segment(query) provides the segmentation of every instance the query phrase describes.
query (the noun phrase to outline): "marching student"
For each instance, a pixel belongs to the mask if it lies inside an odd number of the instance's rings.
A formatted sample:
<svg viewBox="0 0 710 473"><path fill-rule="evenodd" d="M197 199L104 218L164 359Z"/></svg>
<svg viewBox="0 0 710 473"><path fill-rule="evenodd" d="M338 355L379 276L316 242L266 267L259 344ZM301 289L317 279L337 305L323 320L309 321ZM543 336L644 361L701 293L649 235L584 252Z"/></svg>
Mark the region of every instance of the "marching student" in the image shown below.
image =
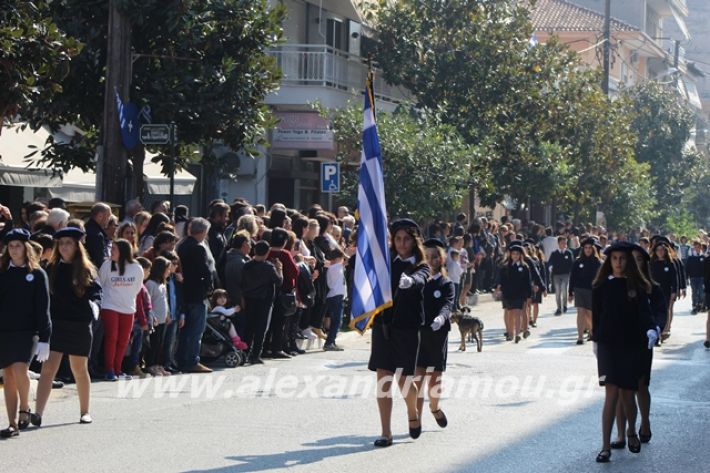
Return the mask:
<svg viewBox="0 0 710 473"><path fill-rule="evenodd" d="M91 382L88 369L88 359L93 341L92 323L98 314L102 291L97 279L97 273L81 241L85 234L82 229L68 227L57 231L54 235L55 247L52 258L47 268L50 292L50 309L52 324L51 349L48 360L43 364L38 386L35 413L31 413L31 423L36 426L41 426L42 418L52 387L52 381L56 375L64 354L68 355L71 370L76 383L80 407L80 423L87 424L92 422L89 410Z"/></svg>
<svg viewBox="0 0 710 473"><path fill-rule="evenodd" d="M575 261L570 274L569 302L574 301L577 312L577 333L578 331L577 345L582 345L584 342L584 333L591 330L592 318L592 284L602 263L595 240L591 238L588 238L582 242L582 250L579 257Z"/></svg>
<svg viewBox="0 0 710 473"><path fill-rule="evenodd" d="M511 341L514 337L515 343L519 343L521 336L528 332L528 323L524 312L526 301L532 296L532 280L530 268L523 258L524 251L523 247L517 244L513 244L507 247L508 255L499 273L496 290L501 296L506 323L507 335L506 340Z"/></svg>
<svg viewBox="0 0 710 473"><path fill-rule="evenodd" d="M29 244L30 232L21 228L14 228L4 234L3 243L7 246L0 259L0 367L3 371L3 390L9 423L9 427L0 431L0 438L15 437L30 424L29 392L30 388L29 365L34 354L39 362L46 362L50 353L50 338L52 329L49 308L49 293L46 274L39 266L38 258ZM39 341L35 349L34 338L39 335Z"/></svg>
<svg viewBox="0 0 710 473"><path fill-rule="evenodd" d="M372 327L372 340L371 353L368 368L377 373L378 387L377 400L382 430L381 437L374 442L375 447L387 447L392 445L391 418L392 408L392 381L396 372L398 384L407 407L410 438L417 439L421 433L421 421L417 409L417 387L413 383L419 347L419 330L424 321L422 302L422 293L430 273L429 268L425 261L419 226L411 219L399 219L391 223L391 287L393 298L393 305L375 318Z"/></svg>
<svg viewBox="0 0 710 473"><path fill-rule="evenodd" d="M539 306L542 302L543 298L547 296L547 288L549 283L549 279L544 259L544 254L540 246L531 242L529 247L530 257L533 263L534 267L533 269L536 270L540 278L540 283L537 291L533 290L531 309L529 316L529 322L531 327L536 328L539 314Z"/></svg>
<svg viewBox="0 0 710 473"><path fill-rule="evenodd" d="M698 312L702 312L706 306L705 301L705 290L703 276L705 260L706 256L702 249L702 243L698 240L694 240L692 247L689 251L685 266L691 287L692 305L692 315L696 315Z"/></svg>
<svg viewBox="0 0 710 473"><path fill-rule="evenodd" d="M424 287L423 292L423 301L425 321L420 331L420 344L418 353L415 383L418 391L417 408L420 420L423 414L424 395L425 389L429 396L429 408L438 425L443 428L447 426L448 422L446 416L439 406L441 391L442 374L446 369L448 334L451 328L450 315L454 305L455 290L452 282L447 276L445 266L446 255L443 243L436 239L429 239L424 243L426 261L431 270L431 276Z"/></svg>
<svg viewBox="0 0 710 473"><path fill-rule="evenodd" d="M675 265L670 256L669 247L667 241L660 241L654 245L650 264L652 279L659 284L663 293L668 309L668 319L662 333L661 340L666 340L670 335L673 311L672 307L676 299L678 291L678 277Z"/></svg>
<svg viewBox="0 0 710 473"><path fill-rule="evenodd" d="M548 266L553 282L555 290L557 307L555 314L557 316L567 312L567 297L570 273L574 260L573 254L567 247L567 239L564 235L557 236L558 249L552 252L548 259Z"/></svg>
<svg viewBox="0 0 710 473"><path fill-rule="evenodd" d="M610 438L618 399L622 401L628 422L627 436L629 450L633 453L640 453L641 445L636 429L637 408L634 394L638 387L640 376L643 370L642 349L651 349L658 339L655 322L652 315L648 294L652 291L651 283L639 269L632 254L633 244L616 243L605 250L607 256L593 284L592 304L592 339L597 359L599 382L605 389L605 401L602 413L602 448L596 458L596 462L609 463L611 456Z"/></svg>
<svg viewBox="0 0 710 473"><path fill-rule="evenodd" d="M653 356L653 349L645 346L639 346L642 363L642 370L636 395L641 420L638 433L641 444L650 442L652 435L650 424L650 410L651 398L649 390ZM652 289L649 295L649 300L653 318L656 326L657 335L660 336L660 327L665 326L668 313L665 299L660 287L652 278L649 265L650 255L642 246L634 245L632 249L632 253L641 273L645 275L652 285ZM625 435L626 427L626 415L620 400L617 404L616 419L618 440L610 443L611 449L623 449L626 445Z"/></svg>

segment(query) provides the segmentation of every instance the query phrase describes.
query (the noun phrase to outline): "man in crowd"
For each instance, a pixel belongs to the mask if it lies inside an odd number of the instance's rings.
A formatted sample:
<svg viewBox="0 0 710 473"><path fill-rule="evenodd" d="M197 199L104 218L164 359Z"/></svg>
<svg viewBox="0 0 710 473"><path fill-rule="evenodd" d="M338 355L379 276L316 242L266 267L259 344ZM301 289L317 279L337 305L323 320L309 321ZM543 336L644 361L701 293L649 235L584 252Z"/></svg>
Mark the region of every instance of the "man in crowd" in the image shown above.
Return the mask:
<svg viewBox="0 0 710 473"><path fill-rule="evenodd" d="M177 357L180 370L184 372L201 373L207 373L213 371L200 363L199 355L202 335L205 329L207 316L207 299L214 287L213 274L210 268L207 252L202 243L207 237L210 226L209 222L203 218L196 218L191 223L189 236L181 243L178 253L184 271L183 296L186 308L185 313L185 323L180 333L179 347Z"/></svg>
<svg viewBox="0 0 710 473"><path fill-rule="evenodd" d="M104 261L110 257L111 241L108 237L105 230L112 214L110 206L104 203L100 202L93 205L90 211L89 219L85 225L86 237L86 248L90 258L95 267L99 269Z"/></svg>
<svg viewBox="0 0 710 473"><path fill-rule="evenodd" d="M254 245L254 257L244 265L241 283L242 300L249 328L248 333L249 338L243 340L250 345L249 362L253 364L260 364L264 362L261 357L265 335L269 327L276 292L283 282L282 265L279 259L273 259L273 263L267 260L270 249L269 243L260 241Z"/></svg>

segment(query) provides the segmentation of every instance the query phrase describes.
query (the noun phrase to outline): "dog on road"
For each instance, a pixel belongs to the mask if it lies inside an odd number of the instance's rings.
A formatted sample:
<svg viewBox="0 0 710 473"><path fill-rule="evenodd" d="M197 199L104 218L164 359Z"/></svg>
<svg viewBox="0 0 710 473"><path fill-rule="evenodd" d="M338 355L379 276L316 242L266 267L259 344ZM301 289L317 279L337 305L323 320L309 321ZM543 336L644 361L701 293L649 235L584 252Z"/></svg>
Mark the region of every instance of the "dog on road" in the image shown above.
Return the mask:
<svg viewBox="0 0 710 473"><path fill-rule="evenodd" d="M483 346L483 339L482 334L484 327L483 322L477 317L470 315L471 309L465 306L458 311L452 313L451 320L457 324L459 328L461 338L460 351L466 351L466 341L471 342L475 339L477 346L477 351L481 353Z"/></svg>

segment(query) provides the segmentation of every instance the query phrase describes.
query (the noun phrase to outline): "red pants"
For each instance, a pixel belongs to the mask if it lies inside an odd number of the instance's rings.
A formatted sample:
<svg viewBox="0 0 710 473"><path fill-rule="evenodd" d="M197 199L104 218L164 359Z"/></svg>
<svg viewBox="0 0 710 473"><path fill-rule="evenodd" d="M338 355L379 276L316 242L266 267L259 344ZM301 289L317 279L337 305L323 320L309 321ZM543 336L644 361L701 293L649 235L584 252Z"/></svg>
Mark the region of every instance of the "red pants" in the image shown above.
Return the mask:
<svg viewBox="0 0 710 473"><path fill-rule="evenodd" d="M100 316L104 326L104 359L105 371L117 374L122 372L122 362L130 337L133 325L134 318L133 314L124 314L111 310L101 309Z"/></svg>

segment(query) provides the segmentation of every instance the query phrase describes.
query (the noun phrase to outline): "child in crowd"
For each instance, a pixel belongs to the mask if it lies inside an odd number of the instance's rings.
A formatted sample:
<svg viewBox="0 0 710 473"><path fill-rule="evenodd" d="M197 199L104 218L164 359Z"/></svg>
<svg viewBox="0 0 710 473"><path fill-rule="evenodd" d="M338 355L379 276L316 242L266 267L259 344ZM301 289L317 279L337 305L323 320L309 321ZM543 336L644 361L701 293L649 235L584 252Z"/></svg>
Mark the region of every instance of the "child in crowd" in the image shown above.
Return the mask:
<svg viewBox="0 0 710 473"><path fill-rule="evenodd" d="M142 359L144 344L144 336L146 339L152 329L151 320L152 303L145 285L151 270L152 264L148 259L139 256L135 261L140 265L143 270L143 284L136 298L136 309L131 336L131 345L128 354L128 367L127 372L136 377L143 378L148 375L141 368Z"/></svg>
<svg viewBox="0 0 710 473"><path fill-rule="evenodd" d="M229 335L234 345L237 349L245 351L248 349L248 345L240 339L233 324L229 318L241 310L236 307L227 308L228 302L228 296L226 291L222 289L218 289L213 292L211 300L211 310L207 317L219 317L221 322L228 325Z"/></svg>
<svg viewBox="0 0 710 473"><path fill-rule="evenodd" d="M165 336L166 325L171 323L171 319L167 297L167 279L170 274L170 261L163 257L157 257L154 261L147 280L144 283L150 297L153 310L151 320L152 331L150 337L150 349L148 353L146 363L148 366L147 371L154 376L167 376L171 374L162 367L161 360Z"/></svg>
<svg viewBox="0 0 710 473"><path fill-rule="evenodd" d="M342 323L344 298L346 293L345 276L345 267L344 263L345 255L342 249L338 247L332 251L332 258L326 274L328 290L326 300L327 311L330 317L330 325L327 338L324 347L324 351L342 351L342 348L334 344Z"/></svg>

